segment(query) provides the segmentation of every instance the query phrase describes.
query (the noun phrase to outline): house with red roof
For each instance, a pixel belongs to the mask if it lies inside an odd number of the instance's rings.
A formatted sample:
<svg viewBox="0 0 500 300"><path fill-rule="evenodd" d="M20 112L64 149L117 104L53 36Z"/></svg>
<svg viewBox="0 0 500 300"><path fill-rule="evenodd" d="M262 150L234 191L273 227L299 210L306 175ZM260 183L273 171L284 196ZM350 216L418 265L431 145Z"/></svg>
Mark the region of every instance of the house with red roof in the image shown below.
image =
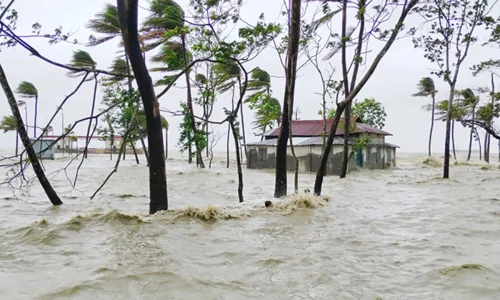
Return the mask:
<svg viewBox="0 0 500 300"><path fill-rule="evenodd" d="M397 146L386 142L385 137L393 135L387 132L364 123L359 117L353 116L350 121L348 171L359 168L376 169L387 169L396 165L396 152ZM295 153L299 161L299 172L317 172L322 154L323 146L334 119L327 119L325 123L323 120L293 120L291 125L292 129L292 141ZM261 141L246 144L248 153L247 160L247 169L275 169L276 155L276 146L280 128L275 128L261 134ZM344 146L344 134L345 120L341 119L334 137L332 148L327 165L327 175L339 175L342 163ZM295 161L292 154L289 141L288 140L287 161L287 169L293 171L295 167ZM361 148L352 146L358 144L361 140L366 141Z"/></svg>

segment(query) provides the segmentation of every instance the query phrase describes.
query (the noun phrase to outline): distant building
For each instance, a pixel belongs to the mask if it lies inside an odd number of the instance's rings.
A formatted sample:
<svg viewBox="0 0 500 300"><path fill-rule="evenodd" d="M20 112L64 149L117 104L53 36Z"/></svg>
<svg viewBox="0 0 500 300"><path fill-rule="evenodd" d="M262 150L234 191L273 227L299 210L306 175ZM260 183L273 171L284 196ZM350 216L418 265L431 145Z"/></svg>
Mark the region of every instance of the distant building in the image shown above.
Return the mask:
<svg viewBox="0 0 500 300"><path fill-rule="evenodd" d="M352 144L356 138L369 137L368 145L354 153L348 163L348 171L358 168L377 169L385 169L396 165L396 150L397 146L386 142L384 137L393 135L392 134L365 124L359 117L352 117L351 122L351 127L349 152L352 152ZM294 120L292 124L292 139L296 156L299 160L299 172L317 172L322 155L323 137L323 120ZM276 146L280 128L267 131L262 134L263 141L246 144L248 150L247 169L270 169L275 168L276 160ZM343 158L344 130L344 119L341 119L334 138L332 149L327 165L327 175L339 175ZM295 163L288 140L287 161L287 169L291 171L295 169ZM326 123L327 135L334 119L328 119Z"/></svg>
<svg viewBox="0 0 500 300"><path fill-rule="evenodd" d="M47 135L42 138L45 140L50 140L54 141L57 139L59 139L55 145L53 151L57 153L63 153L78 152L78 150L84 148L87 140L87 136L77 136L73 135L65 137L59 140L60 136L54 135ZM100 141L104 141L104 153L109 153L112 149L114 153L117 153L121 146L122 138L119 136L115 136L113 142L113 146L111 146L111 141L100 136L90 136L90 141L96 140ZM89 147L89 153L93 153L97 149ZM92 142L88 145L90 146Z"/></svg>

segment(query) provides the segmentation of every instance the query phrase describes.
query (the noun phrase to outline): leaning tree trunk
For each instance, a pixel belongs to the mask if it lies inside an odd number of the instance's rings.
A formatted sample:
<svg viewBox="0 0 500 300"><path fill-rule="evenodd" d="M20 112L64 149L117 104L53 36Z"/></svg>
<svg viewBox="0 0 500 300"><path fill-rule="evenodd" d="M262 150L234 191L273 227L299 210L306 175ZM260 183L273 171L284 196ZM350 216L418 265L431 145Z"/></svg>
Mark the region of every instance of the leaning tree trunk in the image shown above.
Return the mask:
<svg viewBox="0 0 500 300"><path fill-rule="evenodd" d="M243 195L243 176L242 172L241 159L239 151L239 147L238 134L236 130L235 129L234 123L234 119L230 117L229 123L231 127L232 132L235 144L236 154L237 169L238 175L238 193L239 201L241 204L244 200Z"/></svg>
<svg viewBox="0 0 500 300"><path fill-rule="evenodd" d="M474 131L475 113L475 106L473 106L472 109L472 121L469 138L469 146L467 160L468 161L470 160L472 151L473 135Z"/></svg>
<svg viewBox="0 0 500 300"><path fill-rule="evenodd" d="M287 92L286 90L283 104L282 122L277 142L276 159L275 190L274 196L278 198L287 194L287 143L289 136L290 123L292 111L289 109L293 109L293 99L288 99L289 97L293 97L295 88L296 74L300 36L301 0L292 0L291 9L291 14L289 30L289 35L287 59L286 82ZM292 105L288 105L290 102Z"/></svg>
<svg viewBox="0 0 500 300"><path fill-rule="evenodd" d="M342 166L341 171L340 178L345 178L347 173L348 166L348 162L350 158L349 153L349 141L350 129L351 107L351 103L346 107L345 111L344 124L344 138L343 155Z"/></svg>
<svg viewBox="0 0 500 300"><path fill-rule="evenodd" d="M433 156L432 155L432 148L431 146L432 142L432 138L435 120L435 94L432 94L432 105L431 120L431 124L429 133L428 152L429 157Z"/></svg>
<svg viewBox="0 0 500 300"><path fill-rule="evenodd" d="M137 151L133 142L131 140L129 143L133 151L135 158L137 164L140 164L139 157L138 159Z"/></svg>
<svg viewBox="0 0 500 300"><path fill-rule="evenodd" d="M248 162L248 152L246 143L246 139L245 124L244 117L243 102L240 106L241 122L242 133L243 143L242 152L244 149L245 156L245 158ZM239 77L238 76L238 81L240 84L239 86L241 86L241 78Z"/></svg>
<svg viewBox="0 0 500 300"><path fill-rule="evenodd" d="M326 168L329 156L332 146L334 139L334 134L337 130L340 119L343 112L346 106L346 102L341 102L337 107L330 130L325 147L317 173L314 188L314 193L316 196L320 196L322 187L323 180L326 173Z"/></svg>
<svg viewBox="0 0 500 300"><path fill-rule="evenodd" d="M19 133L17 129L16 130L16 145L15 156L17 157L19 153L18 151L19 149Z"/></svg>
<svg viewBox="0 0 500 300"><path fill-rule="evenodd" d="M196 156L197 164L199 164L200 168L205 168L202 156L202 150L200 145L194 112L192 97L191 92L191 87L189 75L189 70L187 70L188 65L186 51L187 51L186 47L185 36L181 37L182 42L184 66L186 70L185 73L187 92L187 103L189 111L192 130L194 136L194 140L196 151Z"/></svg>
<svg viewBox="0 0 500 300"><path fill-rule="evenodd" d="M63 203L51 185L45 174L30 140L28 133L25 127L14 95L11 89L1 64L0 65L0 83L4 91L12 113L16 120L17 131L22 142L26 150L29 160L38 179L47 196L53 205L62 205Z"/></svg>
<svg viewBox="0 0 500 300"><path fill-rule="evenodd" d="M149 213L153 214L159 211L168 209L167 182L166 176L165 159L163 145L161 116L160 115L158 101L155 94L153 84L143 57L138 37L138 0L117 0L117 5L120 24L124 42L137 83L143 104L147 126L148 146L150 153L149 181L150 187L150 206Z"/></svg>

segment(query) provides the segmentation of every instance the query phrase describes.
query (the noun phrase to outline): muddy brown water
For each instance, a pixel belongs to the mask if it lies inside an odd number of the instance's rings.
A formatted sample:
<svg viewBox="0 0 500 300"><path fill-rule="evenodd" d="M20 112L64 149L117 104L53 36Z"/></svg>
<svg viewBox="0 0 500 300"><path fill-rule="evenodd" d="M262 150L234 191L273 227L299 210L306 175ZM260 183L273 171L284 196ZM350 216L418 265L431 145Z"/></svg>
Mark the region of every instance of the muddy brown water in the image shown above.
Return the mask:
<svg viewBox="0 0 500 300"><path fill-rule="evenodd" d="M305 195L278 200L272 199L274 174L245 169L245 203L237 204L235 167L226 170L222 157L216 159L212 170L199 170L179 159L168 160L168 176L170 212L148 217L148 197L147 170L144 165L136 166L130 156L98 196L92 202L89 198L115 164L105 156L90 156L82 168L78 183L73 191L62 171L51 180L66 204L52 208L36 183L29 191L30 196L17 193L16 199L8 187L0 188L0 299L314 299L500 299L500 171L497 165L487 167L479 163L454 165L451 170L452 180L440 180L442 169L422 163L426 157L398 154L398 168L391 170L363 171L352 172L345 181L330 177L324 181L324 195L330 196L330 201ZM67 164L67 159L44 162L49 173ZM313 187L314 175L300 175L301 189ZM273 200L276 206L271 210L264 209L264 200ZM69 168L68 175L74 179L74 168Z"/></svg>

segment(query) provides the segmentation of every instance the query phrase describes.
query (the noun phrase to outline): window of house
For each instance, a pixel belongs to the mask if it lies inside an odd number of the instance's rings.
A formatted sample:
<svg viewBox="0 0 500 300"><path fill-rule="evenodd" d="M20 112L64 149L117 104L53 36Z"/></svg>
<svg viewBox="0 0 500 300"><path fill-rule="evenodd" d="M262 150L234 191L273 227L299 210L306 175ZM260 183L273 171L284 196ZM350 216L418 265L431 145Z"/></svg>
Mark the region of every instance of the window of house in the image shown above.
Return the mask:
<svg viewBox="0 0 500 300"><path fill-rule="evenodd" d="M267 158L267 148L261 147L262 148L258 148L258 159L262 161L262 160L266 160Z"/></svg>

